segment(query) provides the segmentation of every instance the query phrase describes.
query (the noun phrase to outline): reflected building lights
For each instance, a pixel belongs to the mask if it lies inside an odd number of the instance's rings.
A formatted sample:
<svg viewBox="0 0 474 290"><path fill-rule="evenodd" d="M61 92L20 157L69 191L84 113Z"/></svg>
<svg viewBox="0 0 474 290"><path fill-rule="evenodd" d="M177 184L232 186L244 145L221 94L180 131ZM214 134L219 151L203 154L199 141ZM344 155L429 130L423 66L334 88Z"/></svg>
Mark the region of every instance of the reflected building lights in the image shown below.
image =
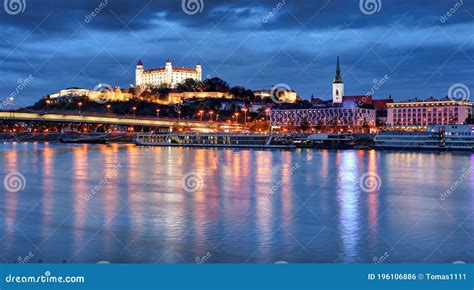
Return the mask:
<svg viewBox="0 0 474 290"><path fill-rule="evenodd" d="M359 250L358 243L361 235L360 226L360 216L359 199L361 192L359 186L357 156L355 151L343 151L338 153L340 161L340 165L338 168L338 186L337 191L339 206L339 226L341 239L343 247L345 262L356 262L359 255L358 248Z"/></svg>

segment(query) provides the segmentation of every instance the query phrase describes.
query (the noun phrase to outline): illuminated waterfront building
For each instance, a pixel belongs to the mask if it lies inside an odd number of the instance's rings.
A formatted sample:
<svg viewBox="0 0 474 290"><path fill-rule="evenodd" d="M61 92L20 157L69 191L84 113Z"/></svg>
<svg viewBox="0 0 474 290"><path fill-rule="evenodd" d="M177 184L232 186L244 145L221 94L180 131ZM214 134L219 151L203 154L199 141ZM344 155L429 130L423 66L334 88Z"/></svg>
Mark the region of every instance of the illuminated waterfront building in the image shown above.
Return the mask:
<svg viewBox="0 0 474 290"><path fill-rule="evenodd" d="M423 101L410 101L387 104L387 125L394 126L425 126L435 124L464 124L473 113L473 105L471 102L463 101L454 101L446 98L445 100L437 100L431 99Z"/></svg>
<svg viewBox="0 0 474 290"><path fill-rule="evenodd" d="M295 103L299 98L299 97L296 91L289 89L280 89L278 90L254 90L253 92L255 96L261 98L261 99L270 98L277 98L279 102L284 103Z"/></svg>
<svg viewBox="0 0 474 290"><path fill-rule="evenodd" d="M370 96L344 96L344 84L342 80L339 58L337 57L336 72L332 86L332 99L328 101L321 100L313 102L316 99L312 98L313 106L311 108L297 109L272 109L270 113L270 118L271 126L275 128L284 128L301 127L304 121L311 127L316 127L323 131L350 131L354 132L371 131L376 127L377 112L375 104L379 107L383 107L388 102L392 100L384 100L384 102L377 102Z"/></svg>
<svg viewBox="0 0 474 290"><path fill-rule="evenodd" d="M111 101L120 102L127 101L133 98L133 94L127 89L122 89L118 87L114 88L108 87L102 90L93 90L81 88L73 87L71 88L64 89L57 92L49 95L49 98L54 101L57 100L67 100L71 101L75 98L79 97L86 96L92 101Z"/></svg>

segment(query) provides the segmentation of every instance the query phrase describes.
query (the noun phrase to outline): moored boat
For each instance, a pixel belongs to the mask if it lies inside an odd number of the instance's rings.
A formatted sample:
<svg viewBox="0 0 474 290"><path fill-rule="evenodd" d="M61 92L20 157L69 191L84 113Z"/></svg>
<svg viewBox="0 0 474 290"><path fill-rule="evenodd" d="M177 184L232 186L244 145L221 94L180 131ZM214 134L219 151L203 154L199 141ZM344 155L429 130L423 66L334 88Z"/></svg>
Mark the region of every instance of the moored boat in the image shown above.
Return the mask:
<svg viewBox="0 0 474 290"><path fill-rule="evenodd" d="M135 139L135 144L142 146L171 146L194 147L225 147L248 148L271 148L288 149L295 148L293 139L290 135L258 134L237 134L215 133L202 134L192 133L170 133L166 134L138 134Z"/></svg>
<svg viewBox="0 0 474 290"><path fill-rule="evenodd" d="M412 149L423 150L474 150L474 126L470 125L431 125L427 127L426 131L404 132L396 131L387 131L378 133L374 139L376 148L389 149L404 149L408 150Z"/></svg>
<svg viewBox="0 0 474 290"><path fill-rule="evenodd" d="M350 149L354 147L354 138L352 134L313 134L303 138L297 138L295 141L295 145L300 148L328 149Z"/></svg>
<svg viewBox="0 0 474 290"><path fill-rule="evenodd" d="M94 144L104 144L109 143L109 141L106 134L95 134L89 133L91 134L66 134L61 136L59 140L62 143L75 143Z"/></svg>

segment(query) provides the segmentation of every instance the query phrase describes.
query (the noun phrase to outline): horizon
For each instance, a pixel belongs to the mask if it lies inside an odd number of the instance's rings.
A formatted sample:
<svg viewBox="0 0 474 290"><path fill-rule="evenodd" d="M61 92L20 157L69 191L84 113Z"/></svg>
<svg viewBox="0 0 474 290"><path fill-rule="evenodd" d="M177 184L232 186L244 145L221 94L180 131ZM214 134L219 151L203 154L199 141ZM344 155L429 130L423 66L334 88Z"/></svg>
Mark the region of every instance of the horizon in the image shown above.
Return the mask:
<svg viewBox="0 0 474 290"><path fill-rule="evenodd" d="M376 3L375 10L359 1L350 4L340 1L319 1L309 4L304 1L267 1L260 3L233 0L222 3L214 0L192 1L200 4L197 10L184 6L185 2L163 3L156 1L130 3L125 0L88 2L80 1L70 4L50 0L45 3L26 2L25 11L8 11L4 8L0 22L5 29L0 34L3 42L0 46L0 99L5 99L18 89L21 81L33 77L16 96L14 103L19 106L28 106L45 96L69 87L92 89L101 83L125 88L134 83L135 65L140 58L148 69L162 66L169 57L175 67L194 67L199 61L203 67L203 78L219 77L233 86L243 86L252 90L269 89L276 84L284 84L295 91L306 101L312 96L326 100L331 98L331 87L336 67L336 57L340 55L342 76L348 96L365 95L373 90L375 99L386 99L390 94L395 101L446 97L451 87L461 84L469 89L473 87L472 72L474 45L473 32L474 4L457 1L446 3L434 3L426 1L364 1ZM374 91L375 83L383 79L385 83Z"/></svg>

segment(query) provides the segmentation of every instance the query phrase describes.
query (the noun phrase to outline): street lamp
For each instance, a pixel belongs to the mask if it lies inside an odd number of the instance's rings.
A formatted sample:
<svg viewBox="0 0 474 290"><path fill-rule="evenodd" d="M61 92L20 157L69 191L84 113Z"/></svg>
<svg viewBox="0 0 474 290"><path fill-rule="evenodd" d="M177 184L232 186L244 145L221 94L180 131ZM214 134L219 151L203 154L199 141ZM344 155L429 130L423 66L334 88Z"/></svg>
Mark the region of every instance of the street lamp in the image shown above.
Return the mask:
<svg viewBox="0 0 474 290"><path fill-rule="evenodd" d="M247 121L247 113L248 109L245 107L244 109L243 107L244 117L244 125L246 125Z"/></svg>
<svg viewBox="0 0 474 290"><path fill-rule="evenodd" d="M178 110L178 120L180 120L181 112L181 110Z"/></svg>
<svg viewBox="0 0 474 290"><path fill-rule="evenodd" d="M156 109L157 118L159 118L160 110L161 109Z"/></svg>
<svg viewBox="0 0 474 290"><path fill-rule="evenodd" d="M134 118L136 115L136 109L138 109L134 106L135 107L132 107Z"/></svg>
<svg viewBox="0 0 474 290"><path fill-rule="evenodd" d="M204 112L205 111L201 110L198 112L200 116L201 122L203 121L203 114Z"/></svg>
<svg viewBox="0 0 474 290"><path fill-rule="evenodd" d="M49 110L49 106L51 101L48 99L46 101L46 112L50 111Z"/></svg>
<svg viewBox="0 0 474 290"><path fill-rule="evenodd" d="M210 110L212 111L209 111L210 119L208 120L212 121L212 116L213 118L214 111Z"/></svg>
<svg viewBox="0 0 474 290"><path fill-rule="evenodd" d="M236 123L238 123L238 118L240 114L241 113L236 112L235 114L234 112L235 118Z"/></svg>
<svg viewBox="0 0 474 290"><path fill-rule="evenodd" d="M106 106L107 110L107 113L110 113L111 104L107 104Z"/></svg>
<svg viewBox="0 0 474 290"><path fill-rule="evenodd" d="M84 103L80 102L78 104L79 111L79 115L81 112L81 107L83 104Z"/></svg>
<svg viewBox="0 0 474 290"><path fill-rule="evenodd" d="M270 110L271 109L267 108L266 107L265 112L267 116L268 121L269 120L269 116Z"/></svg>

